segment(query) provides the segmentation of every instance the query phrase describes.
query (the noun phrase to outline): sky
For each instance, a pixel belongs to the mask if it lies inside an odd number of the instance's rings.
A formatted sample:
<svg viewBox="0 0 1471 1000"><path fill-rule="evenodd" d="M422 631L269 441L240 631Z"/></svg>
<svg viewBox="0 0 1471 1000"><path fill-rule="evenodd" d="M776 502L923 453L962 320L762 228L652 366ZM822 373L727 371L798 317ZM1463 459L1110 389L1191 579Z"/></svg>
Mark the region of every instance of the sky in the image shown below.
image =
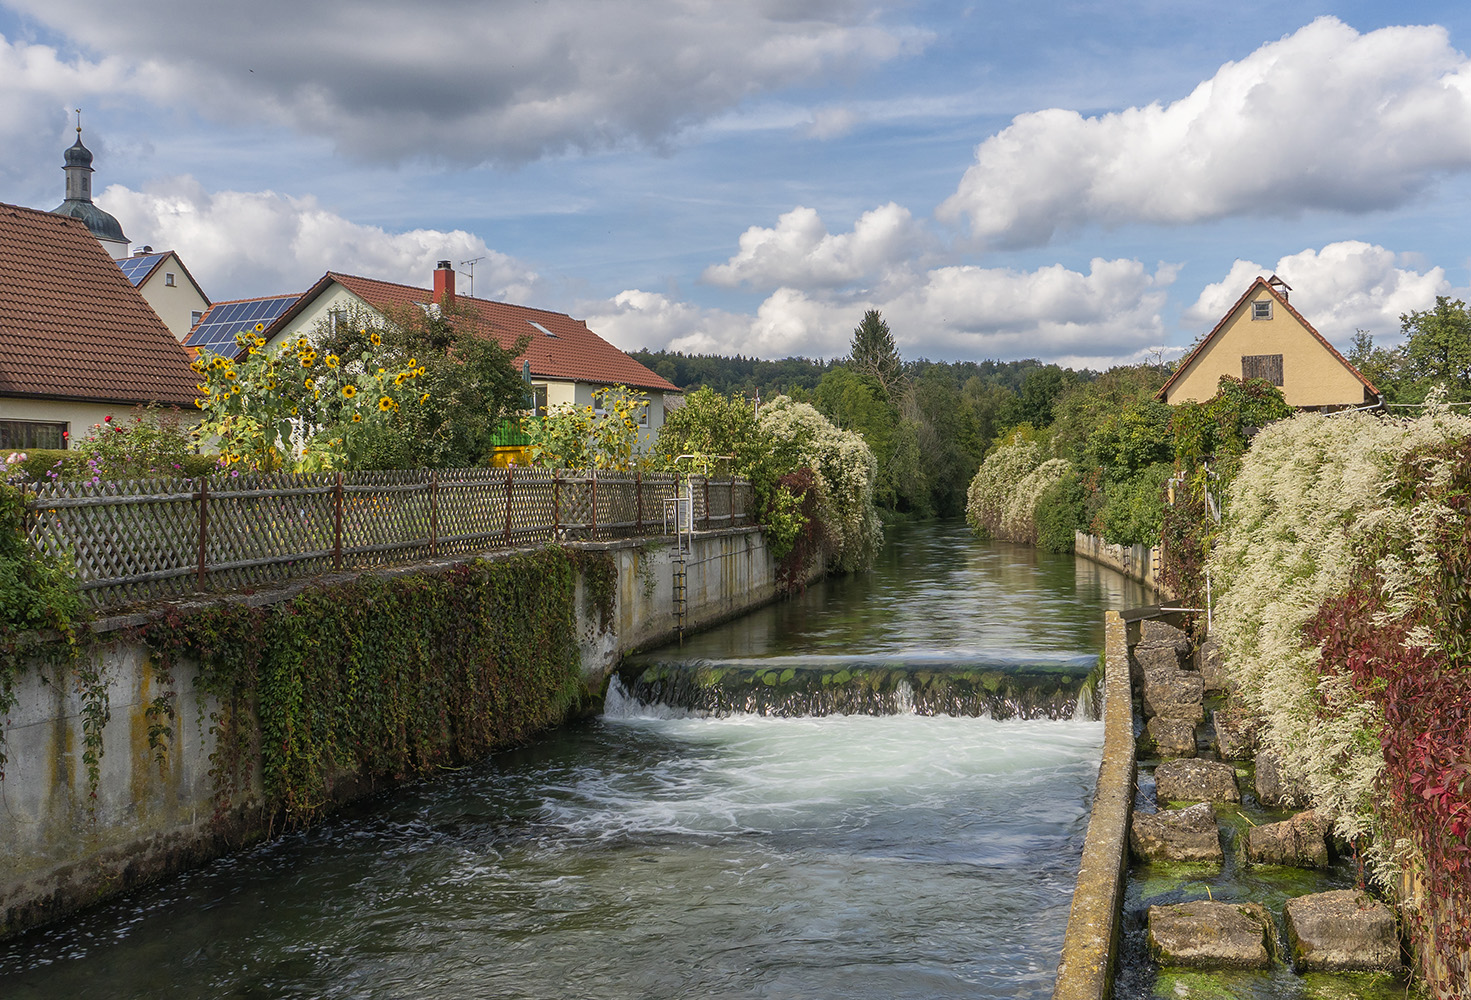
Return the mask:
<svg viewBox="0 0 1471 1000"><path fill-rule="evenodd" d="M853 0L265 0L231 5L185 0L0 0L0 201L50 210L63 199L62 151L75 139L75 107L95 157L94 200L117 217L133 244L176 250L212 300L305 290L328 269L429 287L435 261L449 258L477 296L572 313L618 346L766 357L842 357L865 310L881 310L906 360L1038 359L1089 368L1177 357L1216 322L1258 274L1278 273L1292 287L1291 302L1340 349L1361 329L1392 345L1403 313L1433 306L1436 296L1471 297L1471 6L1465 3L1148 0L956 2Z"/></svg>

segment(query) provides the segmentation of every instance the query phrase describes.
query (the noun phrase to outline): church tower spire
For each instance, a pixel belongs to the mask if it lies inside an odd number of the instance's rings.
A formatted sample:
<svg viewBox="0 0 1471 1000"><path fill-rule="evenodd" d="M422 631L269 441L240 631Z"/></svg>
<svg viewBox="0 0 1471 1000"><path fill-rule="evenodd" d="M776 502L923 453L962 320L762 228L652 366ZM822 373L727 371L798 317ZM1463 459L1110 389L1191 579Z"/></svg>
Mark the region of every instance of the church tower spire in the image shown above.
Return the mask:
<svg viewBox="0 0 1471 1000"><path fill-rule="evenodd" d="M115 260L128 256L129 242L116 218L96 206L91 199L91 182L93 154L82 142L81 111L77 109L76 142L65 151L63 168L65 175L65 200L52 213L81 219Z"/></svg>

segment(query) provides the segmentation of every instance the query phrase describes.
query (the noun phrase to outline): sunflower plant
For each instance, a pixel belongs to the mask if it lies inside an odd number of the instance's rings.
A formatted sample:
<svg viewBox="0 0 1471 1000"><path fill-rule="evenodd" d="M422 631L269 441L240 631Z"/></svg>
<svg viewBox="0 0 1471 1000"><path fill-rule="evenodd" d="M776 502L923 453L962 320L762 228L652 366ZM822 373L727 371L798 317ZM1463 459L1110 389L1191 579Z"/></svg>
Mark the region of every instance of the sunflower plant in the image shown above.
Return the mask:
<svg viewBox="0 0 1471 1000"><path fill-rule="evenodd" d="M223 355L204 349L191 365L201 379L196 404L204 413L200 433L217 439L222 464L262 471L319 471L354 467L353 459L373 433L402 420L405 412L426 405L428 394L417 385L425 370L414 356L405 359L384 346L381 335L364 327L357 337L337 338L329 351L301 334L269 349L259 323L254 330L236 334L237 351Z"/></svg>

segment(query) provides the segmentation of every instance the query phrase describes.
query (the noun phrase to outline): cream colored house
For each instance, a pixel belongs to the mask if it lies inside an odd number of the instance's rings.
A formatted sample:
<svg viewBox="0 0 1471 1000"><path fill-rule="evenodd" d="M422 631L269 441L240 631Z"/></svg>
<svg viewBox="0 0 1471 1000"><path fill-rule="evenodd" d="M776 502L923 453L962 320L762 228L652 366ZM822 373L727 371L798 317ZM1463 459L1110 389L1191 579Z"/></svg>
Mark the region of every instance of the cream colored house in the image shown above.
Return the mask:
<svg viewBox="0 0 1471 1000"><path fill-rule="evenodd" d="M145 246L116 262L124 274L163 321L177 340L182 343L210 306L210 301L174 251L154 252L151 247Z"/></svg>
<svg viewBox="0 0 1471 1000"><path fill-rule="evenodd" d="M1202 402L1215 396L1220 377L1261 378L1281 388L1286 402L1295 408L1330 410L1374 404L1380 398L1377 388L1346 360L1288 301L1290 287L1274 274L1270 279L1258 277L1205 338L1184 359L1156 397L1172 405L1189 400Z"/></svg>

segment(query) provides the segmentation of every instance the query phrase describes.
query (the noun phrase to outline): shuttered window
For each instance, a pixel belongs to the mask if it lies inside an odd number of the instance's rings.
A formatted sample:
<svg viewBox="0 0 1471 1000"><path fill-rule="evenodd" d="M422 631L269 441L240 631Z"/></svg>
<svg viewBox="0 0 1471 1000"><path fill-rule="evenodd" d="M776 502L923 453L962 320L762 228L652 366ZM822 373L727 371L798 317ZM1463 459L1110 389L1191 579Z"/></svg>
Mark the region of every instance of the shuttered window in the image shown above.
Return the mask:
<svg viewBox="0 0 1471 1000"><path fill-rule="evenodd" d="M1261 379L1279 387L1283 385L1283 357L1280 353L1273 355L1242 356L1242 379Z"/></svg>

